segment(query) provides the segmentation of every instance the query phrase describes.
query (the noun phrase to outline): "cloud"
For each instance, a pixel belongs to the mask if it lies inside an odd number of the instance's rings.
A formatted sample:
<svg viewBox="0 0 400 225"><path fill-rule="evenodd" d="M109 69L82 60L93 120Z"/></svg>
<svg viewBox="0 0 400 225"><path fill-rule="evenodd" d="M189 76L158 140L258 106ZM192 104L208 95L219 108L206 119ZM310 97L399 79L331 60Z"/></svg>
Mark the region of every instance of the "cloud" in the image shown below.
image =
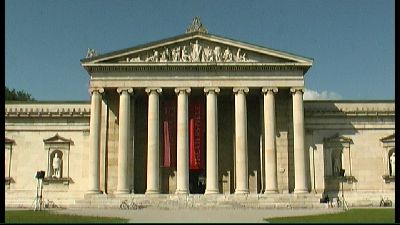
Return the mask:
<svg viewBox="0 0 400 225"><path fill-rule="evenodd" d="M307 89L305 89L304 96L304 100L338 100L342 99L342 96L340 94L333 92L327 91L325 90L319 93L319 92L313 90Z"/></svg>

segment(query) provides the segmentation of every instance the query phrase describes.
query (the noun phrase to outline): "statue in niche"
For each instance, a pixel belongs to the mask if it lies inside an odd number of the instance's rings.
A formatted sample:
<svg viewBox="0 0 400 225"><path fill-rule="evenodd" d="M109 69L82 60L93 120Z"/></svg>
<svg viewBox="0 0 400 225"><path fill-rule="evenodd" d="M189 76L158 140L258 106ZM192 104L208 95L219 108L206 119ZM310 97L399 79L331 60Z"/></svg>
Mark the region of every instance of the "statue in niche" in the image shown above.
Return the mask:
<svg viewBox="0 0 400 225"><path fill-rule="evenodd" d="M55 178L61 178L61 158L58 157L58 153L55 153L55 157L54 155L52 166L53 166L53 173L52 177Z"/></svg>
<svg viewBox="0 0 400 225"><path fill-rule="evenodd" d="M216 62L220 62L221 60L221 48L218 46L217 45L214 49L214 58Z"/></svg>
<svg viewBox="0 0 400 225"><path fill-rule="evenodd" d="M391 172L390 176L395 176L395 153L394 151L390 157L390 164L391 168L390 172Z"/></svg>
<svg viewBox="0 0 400 225"><path fill-rule="evenodd" d="M193 62L197 62L200 61L200 53L202 49L202 47L198 44L198 40L196 40L196 42L194 44L190 43L192 49L191 56Z"/></svg>
<svg viewBox="0 0 400 225"><path fill-rule="evenodd" d="M190 57L188 53L187 46L183 46L182 52L181 59L183 62L188 62L190 61Z"/></svg>
<svg viewBox="0 0 400 225"><path fill-rule="evenodd" d="M335 157L334 159L333 168L333 175L336 176L340 176L340 172L342 168L341 161L339 157Z"/></svg>

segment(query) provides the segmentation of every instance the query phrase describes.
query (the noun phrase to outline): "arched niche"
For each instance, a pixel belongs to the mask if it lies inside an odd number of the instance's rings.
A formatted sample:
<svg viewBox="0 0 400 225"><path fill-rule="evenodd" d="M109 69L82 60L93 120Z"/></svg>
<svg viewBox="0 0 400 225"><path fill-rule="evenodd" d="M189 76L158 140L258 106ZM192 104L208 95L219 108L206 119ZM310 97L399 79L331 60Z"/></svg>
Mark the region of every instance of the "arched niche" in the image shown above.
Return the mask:
<svg viewBox="0 0 400 225"><path fill-rule="evenodd" d="M11 175L11 168L12 156L13 146L15 145L15 141L12 139L5 137L5 176L5 183L6 185L10 185L10 183L14 181Z"/></svg>
<svg viewBox="0 0 400 225"><path fill-rule="evenodd" d="M354 144L352 139L348 137L342 136L337 133L332 136L324 139L324 147L325 151L326 151L324 155L325 159L325 177L329 179L344 179L348 182L352 182L356 180L355 179L352 174L352 166L351 149L351 145Z"/></svg>
<svg viewBox="0 0 400 225"><path fill-rule="evenodd" d="M390 158L395 152L395 133L392 134L381 138L380 137L381 144L383 148L382 154L383 168L383 173L382 177L386 183L394 182L395 178L394 173L392 172L396 171L392 169L391 161Z"/></svg>
<svg viewBox="0 0 400 225"><path fill-rule="evenodd" d="M44 148L46 152L47 162L47 167L46 176L44 180L44 184L61 182L65 184L69 184L70 179L69 174L69 160L70 148L73 144L73 140L65 138L56 133L55 135L49 138L43 140L44 144ZM60 171L59 176L56 176L54 169L53 163L55 160L56 153L60 161Z"/></svg>

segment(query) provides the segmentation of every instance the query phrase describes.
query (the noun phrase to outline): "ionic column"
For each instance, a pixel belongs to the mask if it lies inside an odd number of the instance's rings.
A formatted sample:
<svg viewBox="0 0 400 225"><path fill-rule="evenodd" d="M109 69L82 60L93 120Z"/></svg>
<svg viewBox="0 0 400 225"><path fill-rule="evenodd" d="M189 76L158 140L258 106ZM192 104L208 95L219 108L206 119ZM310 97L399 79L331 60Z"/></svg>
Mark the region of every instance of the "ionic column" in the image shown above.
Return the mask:
<svg viewBox="0 0 400 225"><path fill-rule="evenodd" d="M206 161L206 187L205 194L215 194L219 193L218 180L218 131L217 108L217 95L221 90L218 88L204 88L204 92L206 93L206 122Z"/></svg>
<svg viewBox="0 0 400 225"><path fill-rule="evenodd" d="M116 194L127 194L131 191L129 190L128 173L128 158L130 130L130 94L134 92L132 88L118 88L117 91L120 95L119 110L119 138L118 161L118 172L117 189Z"/></svg>
<svg viewBox="0 0 400 225"><path fill-rule="evenodd" d="M264 137L265 143L265 172L266 188L264 193L278 193L277 178L277 161L276 154L275 131L276 124L275 115L275 105L274 94L279 90L276 88L261 88L264 96L264 127L265 133Z"/></svg>
<svg viewBox="0 0 400 225"><path fill-rule="evenodd" d="M146 194L155 194L160 193L159 170L159 95L163 90L160 88L146 88L145 91L149 94L148 107L148 144L147 167L147 185Z"/></svg>
<svg viewBox="0 0 400 225"><path fill-rule="evenodd" d="M189 192L189 143L188 134L188 95L192 90L189 88L175 88L175 92L176 92L178 96L177 109L177 185L176 194L188 194Z"/></svg>
<svg viewBox="0 0 400 225"><path fill-rule="evenodd" d="M247 121L246 98L246 94L250 90L247 88L233 88L233 92L235 93L235 149L236 181L236 185L235 194L249 194L248 181L248 164L247 141Z"/></svg>
<svg viewBox="0 0 400 225"><path fill-rule="evenodd" d="M102 88L90 88L91 98L91 105L90 128L90 141L89 150L88 183L88 189L87 194L97 194L101 193L100 190L100 140L101 118L101 104L102 98L101 94L105 90Z"/></svg>
<svg viewBox="0 0 400 225"><path fill-rule="evenodd" d="M306 176L306 163L304 141L304 123L303 100L303 88L291 88L290 90L292 94L293 102L293 121L294 143L294 156L295 178L295 184L294 193L304 193L308 192L307 186L306 181L307 183Z"/></svg>

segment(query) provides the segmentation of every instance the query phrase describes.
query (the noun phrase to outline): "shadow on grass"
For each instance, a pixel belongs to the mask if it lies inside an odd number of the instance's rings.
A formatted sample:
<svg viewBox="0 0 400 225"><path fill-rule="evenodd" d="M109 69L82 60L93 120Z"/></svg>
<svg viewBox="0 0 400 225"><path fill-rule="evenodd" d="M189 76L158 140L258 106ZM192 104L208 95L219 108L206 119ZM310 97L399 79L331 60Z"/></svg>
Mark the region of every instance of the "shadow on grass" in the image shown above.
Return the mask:
<svg viewBox="0 0 400 225"><path fill-rule="evenodd" d="M47 211L18 210L16 211L5 211L5 223L107 223L105 224L112 223L128 223L128 219L107 217L82 216L71 215L59 214L54 214Z"/></svg>
<svg viewBox="0 0 400 225"><path fill-rule="evenodd" d="M375 208L373 209L351 209L347 211L338 213L307 216L286 217L266 218L264 220L270 223L319 223L395 223L395 208Z"/></svg>

